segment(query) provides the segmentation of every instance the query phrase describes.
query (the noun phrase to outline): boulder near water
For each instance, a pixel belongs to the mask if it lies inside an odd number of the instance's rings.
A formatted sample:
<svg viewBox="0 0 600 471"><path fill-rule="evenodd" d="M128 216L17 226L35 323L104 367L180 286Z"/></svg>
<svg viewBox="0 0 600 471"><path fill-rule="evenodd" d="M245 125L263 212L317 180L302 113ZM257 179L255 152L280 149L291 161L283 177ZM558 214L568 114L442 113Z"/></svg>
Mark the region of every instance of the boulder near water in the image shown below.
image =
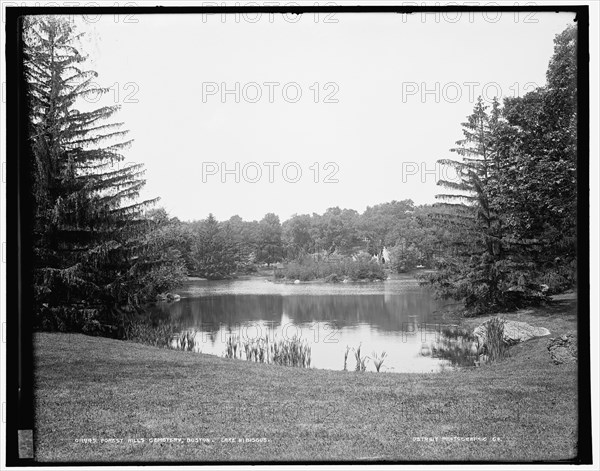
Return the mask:
<svg viewBox="0 0 600 471"><path fill-rule="evenodd" d="M541 337L550 335L550 331L545 328L532 326L524 322L506 320L504 324L503 340L507 345L512 345L529 340L536 337ZM480 346L485 345L487 338L487 321L474 329L473 333L475 337L477 337Z"/></svg>

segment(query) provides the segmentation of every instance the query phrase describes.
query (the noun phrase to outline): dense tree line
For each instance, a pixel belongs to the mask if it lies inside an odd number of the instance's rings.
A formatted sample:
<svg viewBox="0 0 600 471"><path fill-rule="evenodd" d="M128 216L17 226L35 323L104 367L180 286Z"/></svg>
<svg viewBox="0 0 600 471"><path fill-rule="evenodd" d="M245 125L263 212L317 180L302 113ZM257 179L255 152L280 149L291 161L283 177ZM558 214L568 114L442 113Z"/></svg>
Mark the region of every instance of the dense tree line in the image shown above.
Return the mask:
<svg viewBox="0 0 600 471"><path fill-rule="evenodd" d="M298 262L308 257L313 259L337 261L341 258L364 257L386 264L392 270L400 272L408 271L418 266L432 267L435 259L445 252L443 241L450 236L445 228L437 225L431 217L433 206L415 206L411 199L386 203L367 208L362 214L350 209L330 208L323 214L295 215L282 223L274 213L268 213L259 221L245 221L237 215L219 223L211 213L203 221L183 222L173 218L169 223L173 244L182 255L189 274L211 279L222 279L238 274L252 273L259 266L271 267L275 263ZM165 210L159 210L167 218Z"/></svg>
<svg viewBox="0 0 600 471"><path fill-rule="evenodd" d="M467 311L476 313L497 309L513 308L541 302L549 294L571 287L576 283L577 193L577 109L576 26L571 26L556 37L554 54L547 70L547 84L521 97L504 99L503 106L495 100L489 108L480 99L463 126L464 137L452 151L460 155L458 160L447 159L439 162L455 168L459 177L458 181L440 181L450 191L437 196L445 202L438 205L447 211L443 214L435 214L439 222L454 228L454 237L444 241L445 245L455 247L454 255L438 260L438 271L428 279L441 296L463 300Z"/></svg>

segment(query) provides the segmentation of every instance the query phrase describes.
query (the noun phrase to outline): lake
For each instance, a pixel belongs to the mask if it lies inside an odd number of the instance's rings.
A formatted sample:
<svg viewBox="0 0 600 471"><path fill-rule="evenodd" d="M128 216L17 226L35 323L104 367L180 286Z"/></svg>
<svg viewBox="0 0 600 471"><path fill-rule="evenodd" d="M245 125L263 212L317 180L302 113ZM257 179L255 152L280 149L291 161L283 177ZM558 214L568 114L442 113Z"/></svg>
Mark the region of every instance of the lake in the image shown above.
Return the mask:
<svg viewBox="0 0 600 471"><path fill-rule="evenodd" d="M266 278L257 278L217 281L190 279L176 293L182 297L178 302L158 303L151 308L152 319L175 323L180 330L195 332L194 351L220 356L224 356L228 337L236 336L244 342L267 336L271 339L290 339L296 336L306 341L311 348L311 367L336 370L344 369L344 356L348 346L347 369L354 370L356 362L353 349L361 348L362 355L368 355L367 371L375 371L373 358L385 351L387 355L381 367L381 372L409 372L413 373L438 372L459 366L473 366L475 358L470 351L471 342L463 336L447 334L450 322L444 319L445 302L437 300L413 278L400 276L395 279L377 282L328 284L314 283L287 284L273 282Z"/></svg>

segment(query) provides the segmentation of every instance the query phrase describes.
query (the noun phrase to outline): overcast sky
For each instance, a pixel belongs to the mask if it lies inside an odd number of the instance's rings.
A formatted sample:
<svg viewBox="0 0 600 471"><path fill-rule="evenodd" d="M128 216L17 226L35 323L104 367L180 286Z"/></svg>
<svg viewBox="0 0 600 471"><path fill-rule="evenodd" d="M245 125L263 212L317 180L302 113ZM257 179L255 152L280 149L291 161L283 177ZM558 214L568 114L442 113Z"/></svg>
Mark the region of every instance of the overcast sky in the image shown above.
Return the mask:
<svg viewBox="0 0 600 471"><path fill-rule="evenodd" d="M363 211L369 205L410 198L418 204L434 202L437 178L445 176L435 164L437 159L455 156L448 151L462 135L460 123L471 113L477 97L516 96L545 83L545 74L553 49L553 37L573 21L573 15L561 13L487 13L487 17L480 12L442 15L350 14L289 16L275 15L248 16L150 15L89 17L79 23L87 35L83 45L90 58L89 66L99 72L98 83L112 89L98 104L121 103L118 119L125 122L135 142L126 153L127 161L144 163L148 172L144 197L158 196L170 214L184 220L203 219L211 212L221 221L237 214L250 221L271 211L286 219L294 213L321 213L332 205Z"/></svg>

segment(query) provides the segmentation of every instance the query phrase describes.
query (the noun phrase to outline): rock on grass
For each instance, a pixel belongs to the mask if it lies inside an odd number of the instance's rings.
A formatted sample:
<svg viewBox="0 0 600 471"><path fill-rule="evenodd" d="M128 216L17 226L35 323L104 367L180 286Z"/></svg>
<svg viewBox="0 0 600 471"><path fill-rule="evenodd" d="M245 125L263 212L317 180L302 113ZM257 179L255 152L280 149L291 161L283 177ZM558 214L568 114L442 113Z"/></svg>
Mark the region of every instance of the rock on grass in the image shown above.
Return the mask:
<svg viewBox="0 0 600 471"><path fill-rule="evenodd" d="M551 359L555 364L572 363L577 361L578 350L577 345L577 335L574 333L568 333L556 338L550 338L547 346Z"/></svg>

